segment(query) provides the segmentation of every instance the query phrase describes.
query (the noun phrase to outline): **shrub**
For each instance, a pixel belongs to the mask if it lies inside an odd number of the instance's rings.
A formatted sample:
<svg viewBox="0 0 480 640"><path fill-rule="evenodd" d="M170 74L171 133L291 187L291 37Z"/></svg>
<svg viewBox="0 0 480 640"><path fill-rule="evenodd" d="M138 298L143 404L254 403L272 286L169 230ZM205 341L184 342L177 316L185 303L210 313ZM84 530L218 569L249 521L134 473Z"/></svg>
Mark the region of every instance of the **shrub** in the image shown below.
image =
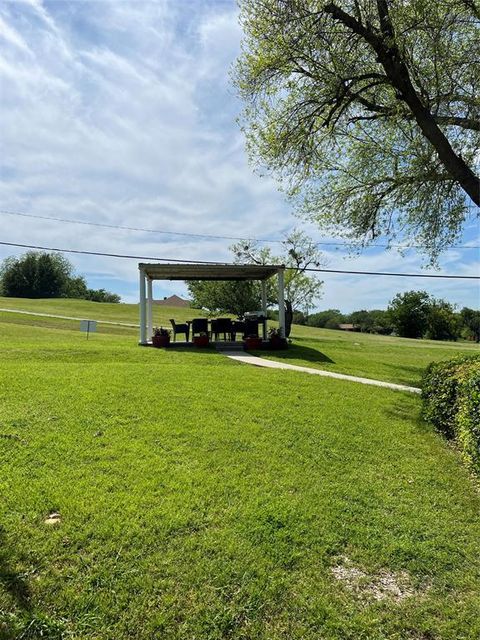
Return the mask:
<svg viewBox="0 0 480 640"><path fill-rule="evenodd" d="M443 362L436 362L429 365L425 372L422 382L423 416L448 438L455 440L459 446L463 457L475 471L480 472L480 355L466 356Z"/></svg>
<svg viewBox="0 0 480 640"><path fill-rule="evenodd" d="M81 296L90 301L99 302L120 303L121 299L119 295L109 292L102 288L98 290L90 289L86 289L85 295Z"/></svg>
<svg viewBox="0 0 480 640"><path fill-rule="evenodd" d="M338 328L338 324L341 323L346 322L345 316L337 309L330 309L322 311L310 315L307 322L307 325L321 328L325 328L327 326L327 322L331 321L331 325L333 322L333 326L328 328Z"/></svg>
<svg viewBox="0 0 480 640"><path fill-rule="evenodd" d="M476 367L472 367L472 371L462 383L462 392L459 396L458 401L458 412L456 418L457 437L464 457L479 474L480 470L480 361Z"/></svg>

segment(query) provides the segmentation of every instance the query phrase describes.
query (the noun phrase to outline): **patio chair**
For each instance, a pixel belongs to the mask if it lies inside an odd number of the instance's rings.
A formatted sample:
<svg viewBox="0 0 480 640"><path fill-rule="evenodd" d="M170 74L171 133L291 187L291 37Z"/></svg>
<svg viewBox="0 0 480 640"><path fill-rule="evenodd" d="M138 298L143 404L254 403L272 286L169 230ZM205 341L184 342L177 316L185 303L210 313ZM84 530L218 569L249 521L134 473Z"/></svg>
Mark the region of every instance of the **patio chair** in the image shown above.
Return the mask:
<svg viewBox="0 0 480 640"><path fill-rule="evenodd" d="M185 334L187 343L189 340L189 328L188 324L177 324L174 319L170 319L170 322L172 326L173 331L174 341L176 341L176 337L178 333L183 334Z"/></svg>
<svg viewBox="0 0 480 640"><path fill-rule="evenodd" d="M208 323L208 318L196 318L191 321L192 342L195 334L201 335L199 334L205 333L209 336Z"/></svg>
<svg viewBox="0 0 480 640"><path fill-rule="evenodd" d="M245 321L245 337L254 336L258 337L259 333L258 332L258 326L259 322L258 319L247 318Z"/></svg>
<svg viewBox="0 0 480 640"><path fill-rule="evenodd" d="M223 334L224 341L228 340L227 339L227 333L231 340L232 328L232 322L230 318L220 318L212 321L212 336L215 336L215 340L218 340L218 336Z"/></svg>
<svg viewBox="0 0 480 640"><path fill-rule="evenodd" d="M232 321L232 326L231 333L232 341L236 341L236 334L240 334L241 338L243 338L246 330L246 326L244 321L237 320L233 320L235 321Z"/></svg>

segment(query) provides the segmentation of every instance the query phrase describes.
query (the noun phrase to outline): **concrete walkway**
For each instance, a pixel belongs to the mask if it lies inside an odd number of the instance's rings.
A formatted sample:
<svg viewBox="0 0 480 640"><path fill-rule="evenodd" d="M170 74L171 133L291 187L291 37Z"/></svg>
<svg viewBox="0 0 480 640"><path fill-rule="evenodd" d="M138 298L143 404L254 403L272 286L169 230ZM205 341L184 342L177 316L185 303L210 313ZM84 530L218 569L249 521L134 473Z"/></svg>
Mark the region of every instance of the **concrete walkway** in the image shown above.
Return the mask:
<svg viewBox="0 0 480 640"><path fill-rule="evenodd" d="M236 361L256 366L268 368L292 370L326 377L349 381L401 391L406 391L412 393L420 393L422 389L377 380L342 374L307 367L299 366L281 362L269 360L252 355L248 353L243 353L223 351L223 354Z"/></svg>
<svg viewBox="0 0 480 640"><path fill-rule="evenodd" d="M21 310L4 308L0 308L0 312L4 312L44 317L78 321L85 320L90 318L85 318L65 316L38 312L33 312ZM96 322L100 324L104 324L137 328L140 326L138 324L134 324L102 320L96 320Z"/></svg>

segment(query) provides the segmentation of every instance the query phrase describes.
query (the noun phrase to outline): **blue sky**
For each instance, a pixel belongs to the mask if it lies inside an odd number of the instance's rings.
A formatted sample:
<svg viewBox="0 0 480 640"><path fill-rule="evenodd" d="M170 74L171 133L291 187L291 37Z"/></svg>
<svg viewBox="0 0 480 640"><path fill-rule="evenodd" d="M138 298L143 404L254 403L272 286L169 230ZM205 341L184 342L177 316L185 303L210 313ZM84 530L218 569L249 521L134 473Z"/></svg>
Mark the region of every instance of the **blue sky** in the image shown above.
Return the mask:
<svg viewBox="0 0 480 640"><path fill-rule="evenodd" d="M194 233L277 239L294 227L303 226L317 241L328 240L318 230L296 219L273 179L256 175L247 163L243 136L235 120L242 109L229 80L229 70L239 51L241 36L235 2L227 1L178 0L151 2L17 0L0 5L0 136L1 158L0 209L63 218ZM231 260L227 241L107 229L0 215L0 241L182 259ZM324 293L317 306L346 310L385 307L396 292L422 288L461 306L480 306L479 286L475 281L459 281L324 275ZM136 261L80 256L68 256L92 287L105 287L120 294L126 302L137 300ZM373 248L356 257L327 246L328 268L420 272L426 259L411 250L404 255ZM480 263L479 249L450 249L440 260L441 273L478 276ZM471 219L459 244L480 245L478 221ZM157 283L155 297L186 291L177 283ZM23 251L0 246L0 259Z"/></svg>

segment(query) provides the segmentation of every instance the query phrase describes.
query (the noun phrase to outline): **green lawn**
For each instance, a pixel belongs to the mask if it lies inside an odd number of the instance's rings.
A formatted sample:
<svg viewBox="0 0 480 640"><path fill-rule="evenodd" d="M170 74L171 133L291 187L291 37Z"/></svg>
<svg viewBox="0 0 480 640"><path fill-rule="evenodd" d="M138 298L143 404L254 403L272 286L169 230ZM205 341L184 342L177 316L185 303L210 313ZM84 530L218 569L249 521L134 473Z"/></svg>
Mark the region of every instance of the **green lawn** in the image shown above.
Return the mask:
<svg viewBox="0 0 480 640"><path fill-rule="evenodd" d="M478 353L480 347L472 342L446 342L426 340L417 340L359 333L355 333L298 326L294 326L292 332L293 341L289 349L281 352L267 354L266 357L294 364L408 385L419 385L423 369L432 361L448 359L463 354Z"/></svg>
<svg viewBox="0 0 480 640"><path fill-rule="evenodd" d="M128 304L102 303L73 299L33 299L0 297L0 308L74 317L96 320L100 320L139 324L139 304ZM154 305L153 310L154 324L170 326L169 318L173 318L180 322L184 320L203 316L202 312L196 309L182 308L173 308Z"/></svg>
<svg viewBox="0 0 480 640"><path fill-rule="evenodd" d="M211 351L156 350L137 347L135 331L106 326L87 342L75 324L3 313L0 319L0 492L0 639L66 638L80 640L224 640L382 640L477 640L480 634L480 496L457 453L419 419L419 398L410 394L285 371L264 370L237 364ZM329 346L332 360L340 362L337 343L351 339L344 336ZM44 520L51 512L60 512L61 522L49 526ZM418 366L406 356L403 365Z"/></svg>
<svg viewBox="0 0 480 640"><path fill-rule="evenodd" d="M292 331L293 343L287 351L260 355L295 364L414 386L419 384L423 369L432 361L446 359L460 354L479 351L478 344L463 342L445 342L407 339L320 329L294 325ZM134 324L138 323L138 304L110 304L68 299L38 300L7 298L0 297L0 308L19 310ZM12 324L36 325L42 327L73 329L78 330L79 323L74 321L38 318L0 312L0 320ZM169 318L173 317L179 322L201 315L199 310L183 308L154 307L154 324L170 327ZM98 325L99 332L136 336L138 330L107 325Z"/></svg>

